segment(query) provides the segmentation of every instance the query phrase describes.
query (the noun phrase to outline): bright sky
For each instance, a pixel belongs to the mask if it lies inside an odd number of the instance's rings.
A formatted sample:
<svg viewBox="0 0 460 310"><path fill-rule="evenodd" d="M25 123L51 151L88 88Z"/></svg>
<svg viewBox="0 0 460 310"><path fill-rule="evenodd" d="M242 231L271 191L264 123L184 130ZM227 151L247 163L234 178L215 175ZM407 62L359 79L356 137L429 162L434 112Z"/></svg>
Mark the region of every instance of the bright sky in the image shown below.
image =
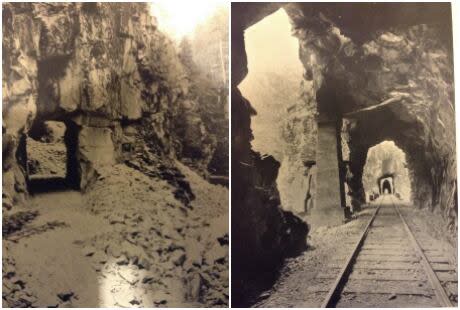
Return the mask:
<svg viewBox="0 0 460 310"><path fill-rule="evenodd" d="M151 14L157 17L160 30L161 30L168 34L177 40L181 39L185 36L192 34L197 25L204 22L208 18L219 8L223 6L227 6L227 2L224 0L208 0L186 1L162 0L156 0L151 3Z"/></svg>
<svg viewBox="0 0 460 310"><path fill-rule="evenodd" d="M287 68L298 71L302 75L303 68L299 58L299 44L298 39L292 36L291 31L291 26L289 18L284 9L280 9L249 28L245 32L245 43L248 60L248 65L249 73L254 72L282 72Z"/></svg>

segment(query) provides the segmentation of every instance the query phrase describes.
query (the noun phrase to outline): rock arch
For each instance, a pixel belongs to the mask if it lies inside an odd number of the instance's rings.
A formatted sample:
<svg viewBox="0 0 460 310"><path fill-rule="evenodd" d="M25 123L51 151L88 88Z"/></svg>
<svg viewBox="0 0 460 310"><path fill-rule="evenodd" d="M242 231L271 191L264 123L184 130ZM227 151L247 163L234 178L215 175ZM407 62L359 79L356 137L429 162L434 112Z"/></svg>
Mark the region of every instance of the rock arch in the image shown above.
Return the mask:
<svg viewBox="0 0 460 310"><path fill-rule="evenodd" d="M389 194L394 194L395 192L395 190L393 178L392 176L381 176L383 177L379 178L378 185L379 183L379 190L381 195L384 194L388 193Z"/></svg>
<svg viewBox="0 0 460 310"><path fill-rule="evenodd" d="M282 6L291 18L294 34L300 41L299 57L305 68L304 79L310 86L309 97L316 101L319 118L335 120L341 134L336 143L341 144L343 152L338 169L344 171L344 162L348 162L349 173L340 173L342 182L347 184L347 201L357 206L365 202L365 194L362 183L362 176L367 154L369 148L385 140L392 140L406 153L414 203L417 207L440 208L453 234L457 232L457 203L450 193L455 191L456 177L454 102L453 97L452 42L450 5L370 3L360 5L358 14L352 4L312 4L302 3L284 4L233 3L231 16L238 16L232 23L232 129L232 178L234 187L232 193L232 217L241 220L232 222L233 269L236 274L243 265L255 265L266 259L256 251L260 246L252 238L263 233L259 226L265 227L270 222L283 221L279 211L268 212L267 205L261 206L253 201L263 201L263 195L254 193L251 189L258 185L251 176L258 175L257 166L250 163L261 159L250 148L251 135L250 116L255 113L248 101L243 98L237 87L247 73L247 61L244 42L244 30ZM250 246L253 256L239 247L241 242ZM272 241L277 239L276 229L271 232ZM272 219L266 214L279 214ZM252 223L256 219L261 225Z"/></svg>
<svg viewBox="0 0 460 310"><path fill-rule="evenodd" d="M26 147L23 141L25 136L34 125L49 120L64 121L67 127L66 141L69 151L69 180L77 189L86 190L98 175L98 171L106 166L124 161L147 150L157 156L182 158L189 155L182 151L193 147L206 150L193 159L206 175L208 169L220 168L216 163L210 164L218 139L206 129L218 123L225 123L224 102L211 106L220 112L213 115L218 119L207 118L206 122L194 99L188 94L189 84L185 70L177 53L173 41L157 29L156 19L151 15L148 3L113 4L103 3L86 4L78 3L13 3L3 5L3 47L9 52L4 56L3 75L4 88L3 97L3 123L4 155L8 155L8 164L3 166L4 190L13 205L27 196L27 171L23 165ZM222 130L218 135L225 136L226 132ZM176 123L180 119L180 128ZM221 145L221 151L227 149ZM220 156L226 156L224 151Z"/></svg>

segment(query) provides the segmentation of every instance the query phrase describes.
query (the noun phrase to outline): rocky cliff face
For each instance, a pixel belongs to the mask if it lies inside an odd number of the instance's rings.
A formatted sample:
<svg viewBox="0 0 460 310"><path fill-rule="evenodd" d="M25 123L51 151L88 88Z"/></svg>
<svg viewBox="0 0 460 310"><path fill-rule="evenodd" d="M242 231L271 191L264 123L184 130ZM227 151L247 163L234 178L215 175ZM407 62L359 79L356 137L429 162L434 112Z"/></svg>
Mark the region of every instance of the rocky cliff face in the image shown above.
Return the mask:
<svg viewBox="0 0 460 310"><path fill-rule="evenodd" d="M76 187L85 189L94 179L100 167L122 161L142 152L147 144L150 150L159 156L189 158L199 170L205 173L216 149L215 136L208 131L202 119L206 112L196 113L198 103L188 95L193 82L188 79L173 42L157 29L156 19L150 15L148 4L82 3L53 4L45 3L16 3L3 6L3 110L3 153L6 160L3 166L4 190L8 204L20 201L27 192L26 184L27 172L24 163L25 136L33 124L51 120L63 121L67 125L66 140L69 155L68 162L68 181ZM206 151L184 155L182 149L199 148ZM184 131L175 126L180 114ZM226 117L224 112L217 117Z"/></svg>
<svg viewBox="0 0 460 310"><path fill-rule="evenodd" d="M392 140L407 154L415 205L421 208L440 209L453 233L456 227L455 172L455 132L453 92L452 52L450 22L433 23L428 19L445 14L450 17L450 10L446 13L441 5L430 18L418 11L418 7L410 8L415 20L400 22L396 13L388 11L391 7L384 7L379 15L393 17L395 22L391 25L375 21L372 25L374 32L365 34L354 28L354 22L341 20L332 7L319 8L322 14L317 15L301 5L292 5L286 8L294 23L294 32L301 42L300 57L306 69L306 79L313 82L319 113L334 115L338 113L350 122L345 129L349 153L350 169L353 176L348 183L354 203L363 203L362 174L368 148L386 140Z"/></svg>
<svg viewBox="0 0 460 310"><path fill-rule="evenodd" d="M224 306L228 304L228 191L224 187L211 185L201 177L218 170L222 174L228 174L227 155L216 141L228 138L228 131L212 128L229 121L225 110L226 92L197 87L197 83L188 73L173 42L160 31L147 3L7 3L3 7L3 196L4 248L9 254L3 258L4 279L9 283L3 299L9 306L73 306L97 306L105 303L101 298L91 299L87 296L109 295L106 306L171 306L180 302L187 306ZM59 149L59 154L66 153L66 184L85 193L66 191L28 197L30 172L27 165L27 137L48 139L44 124L48 121L58 121L65 124L64 140L66 151ZM64 217L59 222L74 232L58 230L35 232L33 226L56 221L50 213L50 205L59 209ZM115 280L101 274L101 266L109 266L120 256L123 262L115 263ZM24 242L7 240L10 227L17 233L32 232ZM74 247L86 243L91 247L95 245L97 250L86 256ZM93 257L97 265L87 273L89 264L85 259ZM130 300L133 289L146 297ZM19 263L32 257L31 252L38 257L33 263ZM33 218L20 219L21 214L28 214L33 208ZM64 286L70 286L71 293L60 294ZM45 287L40 284L44 278L53 284ZM160 276L167 284L153 284ZM138 237L140 241L126 240L127 235ZM146 270L151 270L153 276L141 277ZM48 255L56 255L49 264L45 263ZM180 164L177 159L185 163L201 175ZM54 149L43 156L49 161ZM41 238L48 240L45 244L35 241ZM109 243L113 245L114 251L107 251ZM121 267L129 270L118 274ZM104 280L98 282L98 272ZM131 276L140 278L128 282ZM61 253L72 256L71 260ZM118 283L128 284L123 288Z"/></svg>
<svg viewBox="0 0 460 310"><path fill-rule="evenodd" d="M232 242L233 260L232 283L236 283L233 293L237 296L235 300L237 304L242 303L247 296L248 282L258 279L258 273L270 270L271 274L282 261L284 257L297 254L306 248L306 235L308 231L307 225L290 212L283 211L276 182L280 165L272 156L263 156L251 149L250 144L252 137L250 126L250 116L254 111L247 100L243 97L238 89L234 88L232 92L232 129L232 160L232 218L238 219L232 222Z"/></svg>
<svg viewBox="0 0 460 310"><path fill-rule="evenodd" d="M286 145L284 152L284 157L278 181L278 186L283 193L282 200L284 207L298 215L304 216L314 207L316 188L316 155L317 133L317 108L315 98L311 88L313 83L306 81L301 81L298 91L298 98L287 109L287 116L283 121L282 135Z"/></svg>
<svg viewBox="0 0 460 310"><path fill-rule="evenodd" d="M232 181L232 218L237 220L232 221L232 268L232 277L234 300L235 305L244 305L248 296L248 290L251 286L250 282L259 280L261 272L269 272L272 277L277 266L281 263L284 257L296 254L306 248L306 237L308 230L308 226L292 213L283 210L276 182L281 164L272 156L263 156L252 149L251 144L254 138L251 128L251 118L256 112L249 101L245 99L237 86L245 76L247 72L243 32L236 24L232 25L232 49L232 106L232 169L231 173Z"/></svg>
<svg viewBox="0 0 460 310"><path fill-rule="evenodd" d="M270 154L281 164L276 182L279 190L282 208L287 211L291 211L297 214L305 213L307 206L313 204L314 178L311 168L315 163L316 129L316 102L308 99L310 94L308 84L302 81L290 70L275 72L250 72L250 81L245 80L239 87L246 98L251 98L251 104L258 113L252 117L251 127L255 139L251 143L254 150L263 154Z"/></svg>
<svg viewBox="0 0 460 310"><path fill-rule="evenodd" d="M215 72L216 66L221 68L221 61L228 64L228 59L220 59L221 51L216 49L217 42L210 46L210 41L218 40L222 41L222 37L216 37L216 33L210 32L202 33L204 29L228 29L227 20L212 24L213 18L209 24L202 25L201 31L196 32L193 43L200 42L204 45L200 49L193 47L188 38L184 38L180 44L179 58L185 69L190 87L188 94L189 99L182 102L182 109L190 112L186 114L179 114L174 120L174 129L178 137L184 137L180 147L176 151L177 156L189 165L195 168L206 176L210 175L227 177L228 173L228 88L227 81L222 80L223 71L220 75ZM203 54L208 56L209 63L204 63ZM206 159L197 161L196 157ZM220 63L216 65L217 57Z"/></svg>
<svg viewBox="0 0 460 310"><path fill-rule="evenodd" d="M392 141L406 154L412 193L412 200L417 208L427 208L441 214L451 235L455 240L457 223L455 132L453 90L451 14L449 5L415 4L364 4L357 9L351 4L334 4L314 5L302 3L284 5L293 25L293 34L299 39L300 47L299 56L305 69L304 82L308 87L305 93L305 107L299 109L306 112L306 106L316 107L319 116L342 119L342 145L344 160L348 162L349 172L344 179L347 184L348 203L358 208L366 200L363 184L363 171L369 148L387 140ZM236 87L247 73L247 59L245 53L244 30L278 9L280 5L266 4L235 4L232 8L232 16L239 16L232 21L232 87ZM250 154L251 126L249 119L254 112L249 102L242 100L239 94L232 97L232 128L238 128L232 131L233 181L248 174L251 168L241 165ZM233 218L239 218L238 226L250 225L251 218L243 215L254 207L234 198L232 202ZM233 241L235 246L242 240L247 240L252 237L234 228ZM253 235L263 231L262 227L253 226ZM315 144L308 144L309 153L315 154ZM303 127L314 135L314 124ZM293 117L287 124L296 129L296 121ZM249 200L254 197L248 190L242 190ZM244 258L235 254L234 262ZM298 133L303 130L291 130Z"/></svg>

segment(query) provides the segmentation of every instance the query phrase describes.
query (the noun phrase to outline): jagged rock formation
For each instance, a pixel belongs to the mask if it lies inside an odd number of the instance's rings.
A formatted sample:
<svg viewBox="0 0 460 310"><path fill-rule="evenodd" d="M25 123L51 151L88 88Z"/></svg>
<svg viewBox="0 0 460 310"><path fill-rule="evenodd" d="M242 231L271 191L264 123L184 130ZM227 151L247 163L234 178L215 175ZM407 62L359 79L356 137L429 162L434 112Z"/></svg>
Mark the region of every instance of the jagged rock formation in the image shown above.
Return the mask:
<svg viewBox="0 0 460 310"><path fill-rule="evenodd" d="M312 78L319 86L317 94L318 106L326 112L340 113L354 122L348 127L351 171L354 177L349 184L355 199L362 201L363 193L361 178L368 148L385 140L392 140L409 156L408 163L412 176L413 200L417 206L435 208L439 204L454 231L456 224L456 204L454 196L456 177L455 172L454 127L453 83L451 43L450 11L448 6L425 7L433 12L430 17L419 11L421 7L404 7L412 12L413 19L398 23L398 16L393 25L375 21L372 25L375 31L366 35L354 28L351 21L347 24L337 16L334 9L325 7L321 10L326 16L312 17L305 7L293 5L287 9L295 25L296 34L301 42L301 57L307 70L312 70ZM346 114L360 109L376 105L387 100L394 100L387 105L359 114ZM316 36L304 27L306 22L315 24L318 29ZM381 15L394 16L389 7L384 7ZM444 23L432 23L444 16Z"/></svg>
<svg viewBox="0 0 460 310"><path fill-rule="evenodd" d="M232 218L239 220L232 221L232 234L233 267L232 276L233 290L235 305L243 302L248 281L254 280L258 273L269 270L273 271L281 262L286 255L294 255L306 248L307 225L290 212L282 211L279 194L276 184L280 163L272 156L263 156L251 149L251 143L253 136L251 129L251 116L256 113L237 87L247 73L245 49L242 24L232 23L232 175Z"/></svg>
<svg viewBox="0 0 460 310"><path fill-rule="evenodd" d="M283 161L278 184L279 187L285 187L285 196L283 200L283 207L287 208L298 215L306 215L314 206L316 188L315 184L316 178L316 150L315 146L317 141L316 104L315 99L311 90L311 83L303 80L300 85L298 98L287 110L287 116L283 121L283 137L287 146L285 150L285 157ZM283 176L285 180L283 183Z"/></svg>
<svg viewBox="0 0 460 310"><path fill-rule="evenodd" d="M368 149L386 140L393 141L406 154L412 189L412 200L417 208L427 208L441 213L452 236L456 238L457 221L455 131L453 91L452 39L450 6L442 4L348 4L319 4L293 3L283 6L293 23L293 34L299 39L300 47L299 56L305 68L304 79L310 84L309 97L317 108L319 117L341 120L343 153L350 173L346 173L344 165L341 174L347 186L348 200L355 210L366 200L362 179ZM238 16L232 23L232 87L236 87L247 72L244 39L244 30L279 8L281 4L233 4L231 16ZM242 151L236 151L236 147L250 149L248 144L242 145L240 141L249 141L251 137L249 118L252 112L249 103L237 97L234 108L233 128L238 128L232 135L234 153L232 166L242 170L231 174L234 180L250 170L237 164L244 159ZM236 205L242 201L233 201L233 218L239 218L238 225L250 220L237 210L254 207L248 203L245 207ZM235 243L250 236L238 237L239 231L234 229L233 239ZM233 262L245 259L234 252Z"/></svg>
<svg viewBox="0 0 460 310"><path fill-rule="evenodd" d="M298 215L305 215L309 209L313 209L315 186L314 177L316 154L316 149L311 146L316 144L317 135L316 122L316 102L310 88L312 83L303 79L303 67L298 56L298 40L291 36L291 26L289 18L284 10L279 10L259 23L251 26L245 33L246 49L248 60L248 74L238 87L258 113L251 118L251 127L254 137L251 143L254 150L263 154L271 155L281 164L276 182L280 194L281 206L284 210L291 211ZM265 35L271 32L271 36Z"/></svg>
<svg viewBox="0 0 460 310"><path fill-rule="evenodd" d="M193 81L189 80L176 52L173 42L157 30L156 19L150 15L148 4L71 3L63 4L4 4L3 9L3 47L5 51L3 59L3 110L4 114L3 141L3 154L6 160L3 166L4 190L10 204L21 200L26 193L27 169L24 163L25 135L32 129L47 120L57 120L65 122L67 128L65 138L68 150L68 180L74 187L85 189L95 178L100 167L123 161L142 149L147 140L158 155L188 157L205 174L216 149L216 135L210 133L202 120L206 112L196 113L198 103L187 95ZM185 155L181 150L189 148L192 142L207 151ZM211 98L214 112L218 109L224 110L224 104L217 104L217 98ZM182 117L183 130L175 126L178 114ZM225 122L225 112L217 115L220 122Z"/></svg>
<svg viewBox="0 0 460 310"><path fill-rule="evenodd" d="M221 182L228 186L228 156L228 146L229 142L228 135L229 124L228 120L229 104L228 100L229 64L229 49L228 34L229 12L226 8L220 8L216 12L206 23L198 25L193 37L192 47L195 63L202 74L200 80L205 82L200 91L201 95L198 100L203 121L207 130L216 134L217 146L207 167L208 171L215 176L219 176ZM219 180L211 177L210 182L219 181ZM193 83L198 86L201 83Z"/></svg>
<svg viewBox="0 0 460 310"><path fill-rule="evenodd" d="M114 268L132 268L130 276L139 276L138 271L150 269L156 277L165 272L163 276L178 285L164 285L160 293L152 277L136 280L136 289L145 293L145 299L127 300L123 306L143 305L152 307L181 302L188 305L225 306L228 302L228 266L227 189L209 184L202 179L217 170L224 175L228 174L227 131L213 128L228 122L225 90L208 89L209 93L201 93L208 85L200 85L190 76L181 60L175 43L157 29L157 22L148 3L7 3L2 6L3 12L3 214L9 230L18 230L32 222L25 230L38 239L44 237L38 234L56 228L45 226L44 231L34 232L37 223L28 218L13 216L26 207L35 208L28 199L31 183L27 157L27 137L48 140L46 121L59 121L65 124L64 140L66 151L66 187L81 190L85 195L73 191L58 193L66 204L66 197L84 197L83 201L69 199L69 204L76 203L66 216L78 218L80 212L93 223L86 226L95 228L95 240L85 240L89 246L96 246L98 255L106 256L107 261L95 256L97 267L82 276L92 287L82 287L84 282L68 280L65 273L68 269L52 270L54 266L46 266L46 270L81 292L80 300L68 292L59 293L53 290L60 283L56 282L45 291L37 283L42 279L36 274L18 287L19 272L14 261L23 259L22 243L9 242L4 235L4 252L18 251L4 258L4 280L9 283L3 299L11 306L52 305L68 305L72 303L96 306L101 300L85 299L88 295L98 295L97 274L122 252L127 256ZM75 250L74 237L57 230L52 238L67 238L63 248ZM142 237L128 249L123 241L129 235ZM61 202L51 194L44 203L59 207ZM35 245L43 255L39 259L47 258L47 244ZM63 224L77 234L79 222L71 218L72 225ZM50 296L50 300L27 294L34 290ZM153 226L157 232L154 247L149 242ZM175 160L181 160L200 174L201 178ZM108 243L114 243L117 253L106 253ZM88 269L86 261L68 273ZM110 233L100 234L97 222ZM142 213L144 220L132 217L135 212ZM46 215L38 214L38 222L47 220ZM118 293L118 298L129 298ZM205 199L209 195L216 195L211 199ZM117 281L126 281L122 276Z"/></svg>
<svg viewBox="0 0 460 310"><path fill-rule="evenodd" d="M276 185L276 181L280 164L271 156L262 156L250 148L250 114L252 110L247 100L243 98L239 90L235 88L232 93L232 127L232 156L232 217L240 220L232 221L232 231L237 232L232 237L233 264L232 283L236 283L233 291L237 299L243 297L243 292L247 289L246 282L253 279L255 273L265 270L271 270L280 264L285 256L295 255L306 248L306 235L308 231L307 225L290 212L282 210L278 191Z"/></svg>
<svg viewBox="0 0 460 310"><path fill-rule="evenodd" d="M190 99L182 102L184 110L191 111L187 114L179 114L174 120L174 129L178 136L183 138L182 147L175 151L177 156L206 175L208 173L221 176L227 176L228 171L228 85L222 80L222 74L217 80L214 72L215 66L204 66L201 53L216 56L220 51L208 46L198 51L194 48L187 38L181 40L179 57L185 69L190 87L188 95ZM197 33L192 42L203 40ZM209 23L208 28L221 28ZM195 158L206 158L206 160L196 161ZM213 131L214 135L205 134ZM201 141L195 137L202 137ZM223 38L214 38L219 41Z"/></svg>
<svg viewBox="0 0 460 310"><path fill-rule="evenodd" d="M255 138L251 143L253 149L263 154L269 154L281 163L277 183L283 210L291 211L298 215L303 214L312 207L314 192L314 166L316 158L316 150L313 146L316 142L317 136L316 119L316 103L311 96L310 85L307 81L300 81L289 69L285 72L263 72L251 73L251 82L248 86L243 83L240 87L245 97L252 99L251 104L258 113L252 117L252 130Z"/></svg>
<svg viewBox="0 0 460 310"><path fill-rule="evenodd" d="M89 191L83 195L76 191L55 192L31 197L26 206L15 206L16 213L3 213L3 285L2 305L12 307L188 307L192 306L225 307L228 303L228 192L225 187L211 184L189 168L177 162L177 170L169 168L157 160L149 163L139 159L132 161L132 168L124 164L116 164L100 171L100 175ZM180 184L172 182L175 178Z"/></svg>

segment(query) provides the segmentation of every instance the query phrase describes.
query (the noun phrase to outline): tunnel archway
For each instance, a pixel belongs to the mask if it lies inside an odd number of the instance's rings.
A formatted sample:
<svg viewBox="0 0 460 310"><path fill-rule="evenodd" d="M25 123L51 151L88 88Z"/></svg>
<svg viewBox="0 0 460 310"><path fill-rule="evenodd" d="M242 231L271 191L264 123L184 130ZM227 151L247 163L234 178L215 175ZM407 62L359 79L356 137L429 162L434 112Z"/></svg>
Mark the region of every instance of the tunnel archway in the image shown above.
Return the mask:
<svg viewBox="0 0 460 310"><path fill-rule="evenodd" d="M447 112L453 103L451 42L443 29L449 29L450 23L440 28L438 23L447 21L442 17L436 24L432 21L447 12L445 7L425 7L437 14L413 14L418 17L411 20L402 19L394 22L402 27L398 30L387 20L381 20L373 26L373 32L363 31L342 20L337 10L351 8L347 5L333 6L327 4L313 8L299 3L285 4L244 4L237 6L243 16L232 24L232 53L234 66L232 84L235 88L248 72L248 61L245 45L244 31L281 7L285 9L291 20L294 35L299 39L300 45L299 55L305 69L304 78L309 87L309 92L317 96L319 112L337 111L339 117L350 120L354 125L348 131L350 138L348 144L350 151L349 158L343 159L350 163L350 178L346 180L348 187L348 194L356 207L366 202L366 193L361 182L368 149L384 140L394 140L408 155L408 167L411 172L411 187L415 189L412 199L419 208L444 208L441 203L441 191L450 191L455 181L455 160L452 156L453 135L448 135L449 142L438 138L447 132L454 132L453 118ZM442 60L426 71L424 55L416 53L412 44L418 42L423 45L428 53L438 53ZM377 6L385 16L399 15L390 4L370 4L362 7L364 12L373 15ZM406 10L420 13L418 7L407 3ZM456 204L447 197L446 204L451 211ZM431 77L429 83L422 77L426 73ZM439 190L439 183L445 184L445 189ZM428 23L429 27L419 24ZM405 68L401 70L401 61ZM423 44L431 41L430 45ZM442 172L448 170L447 175ZM241 111L250 111L245 108Z"/></svg>
<svg viewBox="0 0 460 310"><path fill-rule="evenodd" d="M309 129L305 127L305 114L301 115L304 106L301 98L304 68L298 54L299 48L299 40L292 35L292 26L290 18L284 9L280 8L245 30L245 48L248 60L248 74L238 86L243 96L250 101L256 112L251 118L251 128L254 138L251 142L252 148L263 155L272 155L281 165L276 179L276 183L281 202L281 208L292 212L297 215L304 215L312 206L314 198L312 173L315 169L315 162L314 153L307 154L308 150L300 145L301 141L305 139L312 139L312 135L308 138Z"/></svg>
<svg viewBox="0 0 460 310"><path fill-rule="evenodd" d="M286 211L285 191L280 194L278 179L280 175L289 175L282 170L289 166L283 162L287 141L295 136L287 138L281 134L283 130L272 120L286 115L288 105L296 102L300 90L296 89L302 80L303 68L298 55L299 41L291 35L292 26L283 10L275 13L281 6L277 4L273 4L268 12L246 27L248 31L250 26L262 26L270 21L271 13L285 21L277 30L282 42L288 41L287 52L279 42L275 47L277 57L264 57L265 63L273 66L268 75L262 70L258 75L252 66L258 63L251 61L251 54L247 53L247 35L234 29L237 25L232 22L232 170L232 217L246 219L232 222L232 231L237 231L232 240L232 246L238 256L245 259L235 259L233 279L239 279L247 283L254 280L253 276L264 270L271 270L270 279L266 279L264 286L270 286L277 276L276 271L286 256L295 255L306 248L306 236L309 228L294 212ZM301 193L292 200L304 212L305 206L311 205L312 198L305 183L313 179L308 172L315 160L307 157L299 160L295 159L298 167L291 168L296 185L285 189L301 188ZM261 104L270 103L275 108L269 111L266 107L258 108L257 102L253 103L250 91L258 90L255 95ZM257 75L257 88L245 89L244 84ZM286 76L285 62L295 63L295 68ZM257 127L257 121L266 116L264 127ZM269 41L272 33L266 30L263 35ZM245 62L243 69L236 64ZM260 101L259 94L268 100ZM244 299L247 293L237 294ZM287 86L290 91L283 91L283 86ZM298 119L297 126L302 126L302 122ZM268 55L271 49L266 49ZM291 154L297 154L294 149ZM294 114L296 109L291 109Z"/></svg>
<svg viewBox="0 0 460 310"><path fill-rule="evenodd" d="M78 150L78 138L79 126L70 120L66 121L46 120L37 117L24 139L23 146L23 151L26 155L25 165L24 163L28 191L32 194L44 192L71 190L80 190L81 171L79 164L77 152Z"/></svg>
<svg viewBox="0 0 460 310"><path fill-rule="evenodd" d="M394 141L387 140L379 143L369 148L366 155L366 161L363 170L363 175L362 180L363 188L366 194L366 200L369 201L371 196L375 196L375 194L383 195L386 189L390 195L398 193L402 200L408 202L412 202L412 190L413 182L412 178L413 174L408 167L410 167L406 154Z"/></svg>
<svg viewBox="0 0 460 310"><path fill-rule="evenodd" d="M390 178L385 178L387 179L383 179L381 183L381 194L393 194L393 190L392 181Z"/></svg>
<svg viewBox="0 0 460 310"><path fill-rule="evenodd" d="M380 189L377 180L382 174L381 169L376 170L369 182L365 181L368 150L384 141L392 141L407 155L408 187L413 190L409 196L417 208L433 208L437 206L444 212L456 209L456 203L449 198L456 179L454 123L453 80L451 50L443 32L450 25L438 26L450 19L441 18L433 24L433 8L426 7L421 14L413 14L418 18L408 19L407 12L417 12L419 8L407 3L406 11L387 4L369 4L362 7L363 16L383 17L373 23L363 22L371 28L354 27L356 18L344 19L344 12L352 9L352 4L337 5L327 4L319 6L300 3L282 5L291 19L293 32L300 42L299 56L304 66L305 98L314 102L318 120L326 113L335 123L330 126L330 141L343 121L341 146L345 146L343 157L337 156L341 170L340 181L347 183L347 195L355 206L364 205L371 192L379 193ZM232 217L241 219L250 212L257 214L268 211L263 208L257 209L253 200L238 198L251 196L250 187L257 184L248 180L247 175L253 172L250 165L252 132L250 116L256 113L236 87L248 72L245 45L245 30L278 9L280 5L264 4L235 4L235 24L232 17L232 129L232 147L237 152L232 152L232 176L234 189L232 193ZM252 230L241 228L251 225L252 217L246 223L242 221L232 222L232 245L249 244L248 238L257 237L260 230L255 223ZM235 270L242 270L241 265L249 265L247 252L234 250ZM393 192L400 192L402 187L395 176ZM424 55L438 55L440 61L431 62ZM456 215L450 216L451 226L456 227ZM252 261L257 266L264 256L260 255ZM305 220L312 225L311 217ZM304 143L305 149L311 145Z"/></svg>

